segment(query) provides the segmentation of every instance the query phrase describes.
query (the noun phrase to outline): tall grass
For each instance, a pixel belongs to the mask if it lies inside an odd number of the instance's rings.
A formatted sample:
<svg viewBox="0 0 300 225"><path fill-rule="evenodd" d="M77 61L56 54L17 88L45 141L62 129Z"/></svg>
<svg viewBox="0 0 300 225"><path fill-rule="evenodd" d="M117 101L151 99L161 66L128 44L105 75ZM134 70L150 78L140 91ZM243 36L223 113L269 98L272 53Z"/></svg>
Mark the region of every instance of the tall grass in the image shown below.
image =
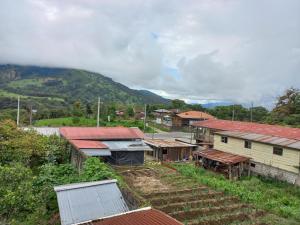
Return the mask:
<svg viewBox="0 0 300 225"><path fill-rule="evenodd" d="M292 218L299 222L300 222L300 188L296 186L269 178L253 177L246 177L241 180L235 181L231 181L225 178L221 175L216 174L194 166L190 164L172 164L182 175L195 179L198 182L233 195L239 196L242 201L253 204L260 208L268 210L280 216L287 218Z"/></svg>

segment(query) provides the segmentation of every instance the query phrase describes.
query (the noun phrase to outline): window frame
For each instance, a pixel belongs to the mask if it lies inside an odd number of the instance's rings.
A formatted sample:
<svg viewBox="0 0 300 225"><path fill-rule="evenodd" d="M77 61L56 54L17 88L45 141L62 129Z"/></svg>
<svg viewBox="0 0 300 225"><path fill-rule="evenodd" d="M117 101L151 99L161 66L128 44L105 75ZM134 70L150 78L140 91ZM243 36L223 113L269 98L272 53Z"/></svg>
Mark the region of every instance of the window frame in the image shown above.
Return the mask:
<svg viewBox="0 0 300 225"><path fill-rule="evenodd" d="M273 155L282 156L283 156L283 148L278 146L273 146ZM278 154L278 151L282 152Z"/></svg>
<svg viewBox="0 0 300 225"><path fill-rule="evenodd" d="M221 136L221 142L227 144L228 142L228 136Z"/></svg>
<svg viewBox="0 0 300 225"><path fill-rule="evenodd" d="M244 148L248 149L252 149L252 141L248 140L244 140Z"/></svg>

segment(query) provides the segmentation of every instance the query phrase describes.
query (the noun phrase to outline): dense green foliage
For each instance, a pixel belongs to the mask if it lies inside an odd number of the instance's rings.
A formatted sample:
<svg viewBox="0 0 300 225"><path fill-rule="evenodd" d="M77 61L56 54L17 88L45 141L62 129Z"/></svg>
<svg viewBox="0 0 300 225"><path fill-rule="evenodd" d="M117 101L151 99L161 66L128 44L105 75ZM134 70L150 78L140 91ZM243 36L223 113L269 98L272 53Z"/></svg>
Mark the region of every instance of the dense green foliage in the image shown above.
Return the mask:
<svg viewBox="0 0 300 225"><path fill-rule="evenodd" d="M37 224L57 224L59 219L55 216L58 212L56 197L53 187L57 185L79 182L91 181L107 179L117 179L120 185L124 184L120 177L115 174L113 170L97 158L88 158L84 163L83 169L80 174L69 162L69 154L65 141L55 136L47 137L39 135L33 131L25 131L18 129L13 121L1 121L0 124L0 224Z"/></svg>
<svg viewBox="0 0 300 225"><path fill-rule="evenodd" d="M275 107L272 111L270 115L267 119L268 124L269 123L278 124L291 125L300 127L300 91L297 89L291 88L287 90L286 91L282 96L278 97L277 103Z"/></svg>
<svg viewBox="0 0 300 225"><path fill-rule="evenodd" d="M284 217L290 217L300 222L300 188L296 186L283 182L274 180L270 178L251 177L247 177L242 180L236 181L231 181L221 176L190 164L173 164L174 167L177 168L180 173L186 176L194 179L198 182L228 193L239 196L244 202L252 203L261 208L265 209Z"/></svg>

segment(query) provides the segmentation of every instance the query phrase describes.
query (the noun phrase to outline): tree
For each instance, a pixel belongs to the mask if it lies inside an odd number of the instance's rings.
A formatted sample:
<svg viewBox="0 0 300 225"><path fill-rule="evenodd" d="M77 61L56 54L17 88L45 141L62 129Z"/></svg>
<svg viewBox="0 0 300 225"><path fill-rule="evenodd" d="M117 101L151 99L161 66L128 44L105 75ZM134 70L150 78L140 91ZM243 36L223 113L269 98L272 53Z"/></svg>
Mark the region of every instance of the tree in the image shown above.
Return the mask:
<svg viewBox="0 0 300 225"><path fill-rule="evenodd" d="M34 178L30 169L26 167L19 163L8 165L0 166L0 217L10 218L11 217L23 215L25 216L29 213L34 211L39 201L39 197L34 193L33 184Z"/></svg>
<svg viewBox="0 0 300 225"><path fill-rule="evenodd" d="M272 123L285 124L299 127L300 121L300 93L299 89L291 88L286 90L284 94L282 96L278 97L277 102L275 107L267 118L266 120L268 123Z"/></svg>
<svg viewBox="0 0 300 225"><path fill-rule="evenodd" d="M255 122L261 122L265 121L266 117L269 115L269 111L265 108L261 106L256 106L258 107L253 107L252 110L252 121Z"/></svg>
<svg viewBox="0 0 300 225"><path fill-rule="evenodd" d="M288 116L292 114L299 113L300 111L300 92L299 90L294 88L290 88L285 91L284 95L278 97L276 105L272 112L276 113L279 117L283 117Z"/></svg>
<svg viewBox="0 0 300 225"><path fill-rule="evenodd" d="M87 103L86 106L86 115L89 119L93 113L90 103Z"/></svg>
<svg viewBox="0 0 300 225"><path fill-rule="evenodd" d="M81 117L83 116L83 111L81 107L81 103L80 101L76 101L75 103L74 101L72 113L73 119L73 123L77 124L78 122L79 124L80 118Z"/></svg>
<svg viewBox="0 0 300 225"><path fill-rule="evenodd" d="M186 103L182 100L178 99L174 99L173 101L172 99L171 105L172 103L172 108L179 109L183 109L186 105Z"/></svg>
<svg viewBox="0 0 300 225"><path fill-rule="evenodd" d="M134 115L134 110L132 106L128 106L130 107L127 107L126 113L128 117L133 117Z"/></svg>

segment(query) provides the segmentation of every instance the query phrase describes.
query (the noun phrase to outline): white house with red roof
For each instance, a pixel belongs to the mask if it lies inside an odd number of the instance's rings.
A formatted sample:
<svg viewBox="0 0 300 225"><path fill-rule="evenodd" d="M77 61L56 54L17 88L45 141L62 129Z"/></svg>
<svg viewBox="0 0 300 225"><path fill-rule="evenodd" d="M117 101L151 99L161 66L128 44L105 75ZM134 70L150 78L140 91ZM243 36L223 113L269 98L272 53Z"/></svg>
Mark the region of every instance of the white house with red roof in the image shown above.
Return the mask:
<svg viewBox="0 0 300 225"><path fill-rule="evenodd" d="M250 158L250 170L255 173L276 178L300 185L300 129L275 125L235 121L219 120L215 119L215 120L200 121L193 124L196 130L196 134L195 136L199 144L213 150L220 151L241 156Z"/></svg>
<svg viewBox="0 0 300 225"><path fill-rule="evenodd" d="M144 135L142 131L137 128L115 127L62 127L59 131L61 136L67 140L71 147L71 162L80 169L86 157L100 157L106 162L117 165L140 165L144 163L144 151L153 151L150 147L144 143Z"/></svg>

